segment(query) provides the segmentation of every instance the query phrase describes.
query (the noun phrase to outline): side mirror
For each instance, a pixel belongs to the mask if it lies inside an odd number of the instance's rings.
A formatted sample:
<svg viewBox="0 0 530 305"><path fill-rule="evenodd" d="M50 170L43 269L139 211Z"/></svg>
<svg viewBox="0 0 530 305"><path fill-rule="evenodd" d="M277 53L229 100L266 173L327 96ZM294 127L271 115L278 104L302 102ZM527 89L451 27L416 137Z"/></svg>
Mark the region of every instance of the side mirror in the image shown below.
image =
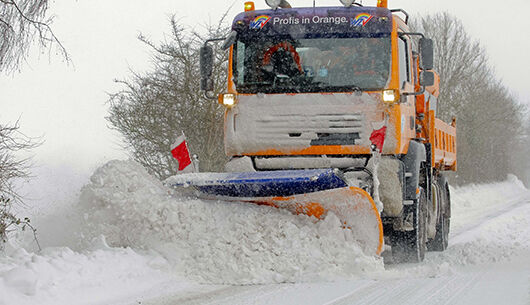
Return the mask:
<svg viewBox="0 0 530 305"><path fill-rule="evenodd" d="M213 50L210 46L205 44L200 50L200 62L201 82L200 89L204 91L213 91L213 82L211 78L213 71Z"/></svg>
<svg viewBox="0 0 530 305"><path fill-rule="evenodd" d="M419 42L421 58L420 67L423 70L432 70L434 65L434 55L433 40L431 39L425 38L421 38Z"/></svg>
<svg viewBox="0 0 530 305"><path fill-rule="evenodd" d="M236 31L232 31L229 35L224 41L221 47L223 49L221 50L226 50L229 48L236 42L237 38L237 33Z"/></svg>
<svg viewBox="0 0 530 305"><path fill-rule="evenodd" d="M420 85L426 87L433 86L435 82L435 79L434 72L430 71L421 71L420 74Z"/></svg>

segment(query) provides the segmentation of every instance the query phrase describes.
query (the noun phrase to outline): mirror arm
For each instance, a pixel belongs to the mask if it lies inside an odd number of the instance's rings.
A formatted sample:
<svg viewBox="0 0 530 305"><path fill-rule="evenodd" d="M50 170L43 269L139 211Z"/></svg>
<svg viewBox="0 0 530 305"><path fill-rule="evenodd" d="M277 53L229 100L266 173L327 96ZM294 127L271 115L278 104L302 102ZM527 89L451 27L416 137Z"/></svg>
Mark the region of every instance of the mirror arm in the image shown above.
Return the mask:
<svg viewBox="0 0 530 305"><path fill-rule="evenodd" d="M426 88L425 86L421 86L421 90L418 92L407 92L400 94L403 96L417 96L421 95L425 93L425 88Z"/></svg>
<svg viewBox="0 0 530 305"><path fill-rule="evenodd" d="M405 24L408 24L409 19L409 15L405 10L401 9L392 9L390 10L392 13L399 12L403 14L404 14L405 18Z"/></svg>
<svg viewBox="0 0 530 305"><path fill-rule="evenodd" d="M205 46L209 43L212 42L221 41L226 39L226 37L222 37L224 38L215 38L209 39L204 42L204 46Z"/></svg>
<svg viewBox="0 0 530 305"><path fill-rule="evenodd" d="M424 34L423 33L415 32L400 32L397 34L401 37L409 35L407 36L421 36L422 38L426 38Z"/></svg>

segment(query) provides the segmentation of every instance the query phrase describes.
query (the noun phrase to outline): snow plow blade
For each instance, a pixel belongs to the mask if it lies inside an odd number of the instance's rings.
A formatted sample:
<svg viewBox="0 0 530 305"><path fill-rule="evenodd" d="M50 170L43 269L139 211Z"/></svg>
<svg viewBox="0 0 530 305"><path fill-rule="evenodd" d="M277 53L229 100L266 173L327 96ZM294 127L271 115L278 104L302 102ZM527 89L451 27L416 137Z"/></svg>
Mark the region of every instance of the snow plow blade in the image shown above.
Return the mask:
<svg viewBox="0 0 530 305"><path fill-rule="evenodd" d="M346 228L351 229L355 238L367 255L380 255L383 247L383 229L379 212L371 196L361 188L347 186L337 170L330 169L318 170L301 170L237 173L211 173L185 174L172 177L166 182L173 186L192 186L199 191L199 197L212 200L221 200L270 206L278 208L286 209L295 214L303 214L321 219L325 218L328 212L333 212L340 220Z"/></svg>
<svg viewBox="0 0 530 305"><path fill-rule="evenodd" d="M362 247L365 253L372 255L380 255L383 247L383 231L382 224L379 213L373 200L367 192L359 188L353 187L345 187L341 188L284 197L268 197L248 199L249 198L230 198L242 202L253 203L263 205L267 205L279 208L284 208L296 214L304 214L315 217L322 220L330 210L341 220L345 227L352 230L357 241Z"/></svg>

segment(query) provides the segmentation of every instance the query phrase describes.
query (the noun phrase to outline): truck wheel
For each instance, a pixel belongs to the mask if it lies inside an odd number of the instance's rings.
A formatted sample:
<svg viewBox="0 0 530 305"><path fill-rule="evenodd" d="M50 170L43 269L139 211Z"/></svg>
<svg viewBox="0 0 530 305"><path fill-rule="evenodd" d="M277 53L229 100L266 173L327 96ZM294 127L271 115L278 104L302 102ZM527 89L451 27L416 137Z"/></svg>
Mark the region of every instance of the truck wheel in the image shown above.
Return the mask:
<svg viewBox="0 0 530 305"><path fill-rule="evenodd" d="M449 189L447 183L442 185L441 202L443 207L445 207L443 211L441 211L441 215L436 227L436 234L434 239L428 243L428 250L433 251L443 251L447 249L448 245L449 234L450 224L450 218L448 214L447 209L450 205Z"/></svg>
<svg viewBox="0 0 530 305"><path fill-rule="evenodd" d="M436 234L434 239L428 242L427 246L429 251L443 251L447 249L448 245L448 239L450 222L450 218L446 217L443 213L436 227Z"/></svg>
<svg viewBox="0 0 530 305"><path fill-rule="evenodd" d="M399 263L417 263L423 261L425 255L426 249L427 234L426 230L427 202L426 195L422 188L420 188L420 194L418 202L416 205L411 206L413 215L413 225L414 229L410 231L394 231L392 245L392 253L393 261ZM405 210L406 214L409 211Z"/></svg>

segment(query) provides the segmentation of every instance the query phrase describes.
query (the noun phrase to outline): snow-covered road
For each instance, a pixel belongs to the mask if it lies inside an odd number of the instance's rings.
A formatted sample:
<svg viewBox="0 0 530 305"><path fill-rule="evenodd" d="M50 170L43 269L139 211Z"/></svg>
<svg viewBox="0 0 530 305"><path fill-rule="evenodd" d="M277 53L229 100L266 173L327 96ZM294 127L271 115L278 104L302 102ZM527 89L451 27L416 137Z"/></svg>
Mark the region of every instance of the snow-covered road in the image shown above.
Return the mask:
<svg viewBox="0 0 530 305"><path fill-rule="evenodd" d="M0 257L0 305L23 304L122 304L376 304L530 304L530 193L514 176L501 183L463 187L452 190L453 205L450 247L443 253L429 252L422 264L384 265L383 260L365 256L333 217L319 222L304 216L296 216L266 207L251 207L228 203L209 203L177 197L132 162L111 162L96 171L88 185L83 189L79 203L49 216L40 223L41 233L60 237L65 247L49 247L38 253L22 249L16 245L8 245L6 255Z"/></svg>

